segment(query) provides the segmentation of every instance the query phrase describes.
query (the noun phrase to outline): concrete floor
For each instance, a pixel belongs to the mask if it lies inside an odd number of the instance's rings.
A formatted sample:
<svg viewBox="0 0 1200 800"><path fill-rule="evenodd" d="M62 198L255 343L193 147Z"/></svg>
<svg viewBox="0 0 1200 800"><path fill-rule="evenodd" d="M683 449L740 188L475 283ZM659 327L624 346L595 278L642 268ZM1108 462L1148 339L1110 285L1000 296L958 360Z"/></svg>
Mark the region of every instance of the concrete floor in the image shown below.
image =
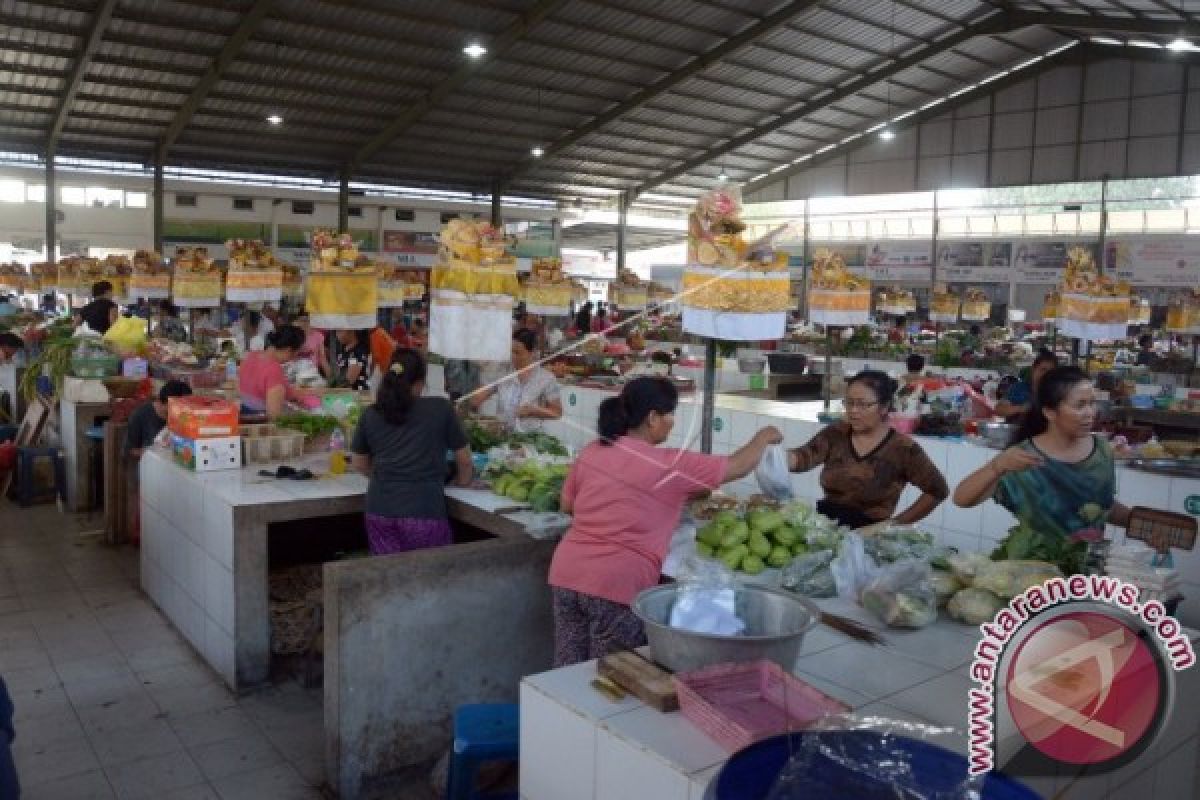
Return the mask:
<svg viewBox="0 0 1200 800"><path fill-rule="evenodd" d="M15 757L23 787L23 800L134 800L316 800L333 795L324 788L322 693L293 683L279 685L239 698L230 693L138 588L138 551L133 547L110 548L98 537L79 534L101 525L99 514L89 522L84 515L61 514L51 505L22 510L0 499L0 675L7 683L16 708ZM394 786L389 797L428 800L421 776L412 776L409 785Z"/></svg>

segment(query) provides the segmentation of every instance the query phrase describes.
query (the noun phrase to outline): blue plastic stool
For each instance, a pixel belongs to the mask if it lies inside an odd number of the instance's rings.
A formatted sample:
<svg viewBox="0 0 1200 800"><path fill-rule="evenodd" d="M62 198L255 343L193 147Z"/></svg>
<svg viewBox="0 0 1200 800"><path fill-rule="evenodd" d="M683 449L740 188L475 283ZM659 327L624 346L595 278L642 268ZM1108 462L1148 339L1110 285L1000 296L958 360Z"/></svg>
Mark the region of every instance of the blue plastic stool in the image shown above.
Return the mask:
<svg viewBox="0 0 1200 800"><path fill-rule="evenodd" d="M0 443L10 441L14 441L19 430L17 426L13 425L0 425Z"/></svg>
<svg viewBox="0 0 1200 800"><path fill-rule="evenodd" d="M53 497L57 495L65 506L67 501L65 464L62 452L59 448L35 447L20 447L17 452L16 475L17 486L16 490L18 502L21 507L28 507L36 500L40 500L48 494ZM54 466L54 489L49 493L45 491L35 492L33 469L37 458L51 458Z"/></svg>
<svg viewBox="0 0 1200 800"><path fill-rule="evenodd" d="M470 704L457 708L454 718L454 736L447 783L447 800L517 800L516 793L480 794L474 789L479 766L484 762L501 760L514 761L519 760L519 706L512 704Z"/></svg>

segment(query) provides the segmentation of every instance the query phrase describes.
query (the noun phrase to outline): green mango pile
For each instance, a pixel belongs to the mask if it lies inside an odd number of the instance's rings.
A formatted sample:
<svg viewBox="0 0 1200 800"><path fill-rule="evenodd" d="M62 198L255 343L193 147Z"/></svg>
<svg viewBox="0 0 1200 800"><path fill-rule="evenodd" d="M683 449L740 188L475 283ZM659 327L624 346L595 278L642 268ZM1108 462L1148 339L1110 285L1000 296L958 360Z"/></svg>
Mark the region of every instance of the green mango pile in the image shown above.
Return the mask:
<svg viewBox="0 0 1200 800"><path fill-rule="evenodd" d="M500 467L494 470L489 469L491 488L493 492L520 503L529 503L532 509L539 512L558 511L562 487L569 469L567 465L542 465L532 461L528 461L515 467Z"/></svg>
<svg viewBox="0 0 1200 800"><path fill-rule="evenodd" d="M802 530L789 524L781 512L769 509L755 509L743 515L731 510L720 511L712 520L697 531L696 549L701 556L720 559L730 569L753 575L761 572L768 567L784 568L797 556L807 553L808 549Z"/></svg>

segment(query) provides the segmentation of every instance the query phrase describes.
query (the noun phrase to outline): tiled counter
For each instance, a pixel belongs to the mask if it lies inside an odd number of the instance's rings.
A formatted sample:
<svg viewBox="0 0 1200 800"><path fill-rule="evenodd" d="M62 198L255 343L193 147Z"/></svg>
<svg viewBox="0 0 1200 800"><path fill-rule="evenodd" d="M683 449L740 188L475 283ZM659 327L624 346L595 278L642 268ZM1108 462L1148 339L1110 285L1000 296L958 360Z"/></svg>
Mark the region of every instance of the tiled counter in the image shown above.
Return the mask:
<svg viewBox="0 0 1200 800"><path fill-rule="evenodd" d="M630 697L614 703L588 685L596 675L595 661L527 677L521 684L521 754L520 795L523 800L703 800L707 786L730 755L677 712L663 714ZM967 666L977 640L978 630L945 619L921 631L886 631L887 645L872 648L822 626L807 635L794 672L806 681L851 706L856 716L881 718L943 729L930 741L966 753ZM1155 745L1130 765L1108 775L1095 775L1076 781L1070 772L1023 780L1046 798L1074 783L1065 797L1080 800L1130 798L1172 800L1195 796L1199 710L1192 699L1200 685L1200 670L1194 668L1178 674L1178 700L1167 727ZM1001 765L1020 742L1009 720L999 720ZM864 611L837 600L817 601L826 610L868 621Z"/></svg>
<svg viewBox="0 0 1200 800"><path fill-rule="evenodd" d="M774 425L782 431L787 447L804 444L823 427L816 419L823 406L821 402L780 402L717 394L713 424L713 453L730 454L766 425ZM972 509L957 508L949 498L919 525L935 535L939 541L967 552L990 552L1016 522L1007 510L990 500ZM1117 467L1117 497L1128 506L1142 506L1187 513L1187 497L1200 495L1200 480L1168 477ZM546 430L576 449L594 440L598 406L612 391L565 386L562 390L564 418L546 423ZM976 443L928 437L915 437L946 477L952 491L959 481L995 456L998 452ZM1174 557L1184 582L1185 599L1176 613L1185 624L1200 629L1200 548L1192 552L1176 551ZM700 449L700 394L681 396L668 446ZM794 493L800 498L814 502L822 496L818 469L792 476ZM742 496L759 492L753 475L724 488L729 492ZM907 507L919 494L912 486L901 497L900 508ZM1123 535L1114 529L1109 533L1119 541Z"/></svg>

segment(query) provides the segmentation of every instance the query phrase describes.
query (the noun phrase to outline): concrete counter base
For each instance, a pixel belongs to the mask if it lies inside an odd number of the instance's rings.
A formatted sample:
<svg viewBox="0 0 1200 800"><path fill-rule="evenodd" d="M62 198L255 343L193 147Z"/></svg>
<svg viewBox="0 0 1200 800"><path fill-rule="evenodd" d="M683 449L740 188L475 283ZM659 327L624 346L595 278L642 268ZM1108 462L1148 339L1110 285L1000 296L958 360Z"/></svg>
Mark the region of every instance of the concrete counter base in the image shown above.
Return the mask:
<svg viewBox="0 0 1200 800"><path fill-rule="evenodd" d="M462 703L516 701L521 677L547 669L552 662L553 634L550 593L546 577L556 542L509 537L389 556L325 564L324 571L325 714L326 760L329 782L344 800L357 797L370 780L439 757L450 744L452 712Z"/></svg>

